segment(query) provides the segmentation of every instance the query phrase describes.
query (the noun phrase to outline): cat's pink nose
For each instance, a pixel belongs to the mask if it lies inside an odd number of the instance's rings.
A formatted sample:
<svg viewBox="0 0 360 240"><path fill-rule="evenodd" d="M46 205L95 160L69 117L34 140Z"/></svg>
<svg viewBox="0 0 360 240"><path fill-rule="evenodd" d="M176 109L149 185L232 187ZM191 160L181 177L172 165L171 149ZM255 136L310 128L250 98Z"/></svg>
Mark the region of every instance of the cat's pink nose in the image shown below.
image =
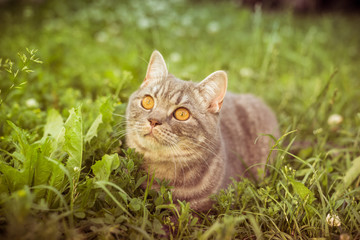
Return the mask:
<svg viewBox="0 0 360 240"><path fill-rule="evenodd" d="M159 121L155 119L148 119L148 121L149 121L151 126L154 127L158 125L159 125L163 124Z"/></svg>

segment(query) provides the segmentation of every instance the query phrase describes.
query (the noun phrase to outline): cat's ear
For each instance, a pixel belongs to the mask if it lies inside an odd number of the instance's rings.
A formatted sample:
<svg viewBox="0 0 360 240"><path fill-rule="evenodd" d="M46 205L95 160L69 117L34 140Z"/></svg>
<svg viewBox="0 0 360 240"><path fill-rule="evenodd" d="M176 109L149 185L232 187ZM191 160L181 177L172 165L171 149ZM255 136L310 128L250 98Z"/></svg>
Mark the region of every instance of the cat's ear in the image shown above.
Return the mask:
<svg viewBox="0 0 360 240"><path fill-rule="evenodd" d="M149 62L146 75L144 81L141 86L142 87L146 86L148 84L153 81L161 81L167 78L168 72L166 65L166 64L163 57L159 51L155 50L152 54Z"/></svg>
<svg viewBox="0 0 360 240"><path fill-rule="evenodd" d="M222 71L216 71L210 75L198 84L199 93L203 99L205 104L207 104L208 110L209 112L216 113L220 111L226 92L227 86L227 76L226 72Z"/></svg>

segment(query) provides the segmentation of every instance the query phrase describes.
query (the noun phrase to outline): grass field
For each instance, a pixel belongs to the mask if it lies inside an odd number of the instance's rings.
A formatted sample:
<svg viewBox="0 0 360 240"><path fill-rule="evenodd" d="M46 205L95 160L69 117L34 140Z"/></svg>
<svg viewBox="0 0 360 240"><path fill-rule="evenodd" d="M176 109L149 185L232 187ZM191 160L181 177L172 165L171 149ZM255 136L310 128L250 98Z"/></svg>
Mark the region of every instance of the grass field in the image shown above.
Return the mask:
<svg viewBox="0 0 360 240"><path fill-rule="evenodd" d="M258 7L255 12L228 2L201 2L180 0L118 1L68 1L53 0L37 5L20 5L16 7L0 7L0 239L266 239L340 239L360 239L360 31L360 16L331 13L297 16L289 11L267 12ZM215 70L226 70L229 78L229 90L235 92L250 92L263 98L276 111L283 136L273 143L278 155L273 164L267 167L271 174L258 184L244 179L213 197L216 202L211 212L194 214L185 202L180 203L180 209L175 208L168 185L163 182L160 193L151 189L152 179L139 169L142 159L132 150L124 147L124 114L128 97L142 83L150 54L155 48L164 55L170 72L182 79L200 81ZM146 180L149 186L145 191L138 186Z"/></svg>

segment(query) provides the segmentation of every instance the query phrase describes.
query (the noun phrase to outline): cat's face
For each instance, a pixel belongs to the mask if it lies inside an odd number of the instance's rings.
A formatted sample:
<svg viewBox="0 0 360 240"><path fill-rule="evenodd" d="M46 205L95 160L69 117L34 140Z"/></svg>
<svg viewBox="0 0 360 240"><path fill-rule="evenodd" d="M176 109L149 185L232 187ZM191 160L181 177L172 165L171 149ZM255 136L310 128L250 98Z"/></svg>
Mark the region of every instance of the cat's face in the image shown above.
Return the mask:
<svg viewBox="0 0 360 240"><path fill-rule="evenodd" d="M160 53L155 51L151 57L146 77L140 88L135 92L130 97L126 115L127 119L127 143L129 147L136 148L137 151L146 155L152 154L161 160L171 157L178 156L178 157L193 153L201 144L211 140L213 136L217 134L219 113L226 89L226 74L223 72L216 72L200 83L189 82L177 79L173 75L168 74L165 63Z"/></svg>

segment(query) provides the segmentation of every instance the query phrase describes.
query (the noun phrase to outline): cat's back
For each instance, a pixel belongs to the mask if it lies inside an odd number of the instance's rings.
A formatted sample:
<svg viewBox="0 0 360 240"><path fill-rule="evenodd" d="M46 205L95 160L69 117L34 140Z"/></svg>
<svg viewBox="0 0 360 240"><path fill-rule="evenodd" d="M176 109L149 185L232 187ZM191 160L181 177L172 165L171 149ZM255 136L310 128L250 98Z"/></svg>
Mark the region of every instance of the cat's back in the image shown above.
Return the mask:
<svg viewBox="0 0 360 240"><path fill-rule="evenodd" d="M227 159L227 175L234 177L239 174L242 174L247 167L257 163L265 163L270 147L271 139L267 136L260 136L263 134L271 134L278 138L279 135L278 124L275 116L271 109L260 99L250 94L236 94L228 92L225 97L224 100L220 115L220 128L223 141L226 149ZM256 174L256 168L252 168L251 172Z"/></svg>

